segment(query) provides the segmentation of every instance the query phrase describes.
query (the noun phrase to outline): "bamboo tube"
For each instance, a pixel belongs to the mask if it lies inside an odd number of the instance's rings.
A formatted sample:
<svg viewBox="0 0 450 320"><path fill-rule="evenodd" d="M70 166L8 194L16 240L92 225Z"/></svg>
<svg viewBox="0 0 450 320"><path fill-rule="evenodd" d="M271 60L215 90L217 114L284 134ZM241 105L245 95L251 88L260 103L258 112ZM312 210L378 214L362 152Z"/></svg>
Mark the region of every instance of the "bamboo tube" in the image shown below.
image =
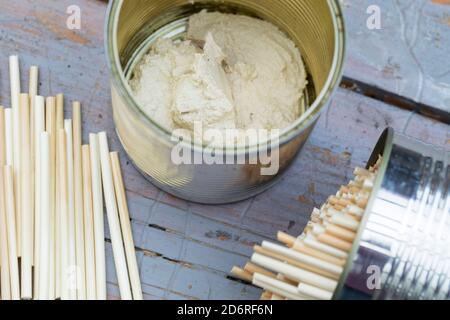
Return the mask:
<svg viewBox="0 0 450 320"><path fill-rule="evenodd" d="M12 109L8 108L9 109L5 109L5 141L6 157L6 161L7 165L11 167L13 170L13 161L14 157L13 150L14 150L13 145L13 126Z"/></svg>
<svg viewBox="0 0 450 320"><path fill-rule="evenodd" d="M101 169L99 149L98 140L98 136L95 134L90 134L89 138L90 142L91 169L92 177L92 187L93 209L94 222L95 254L96 280L97 300L106 300L107 296L106 281L105 248L104 223L103 200L101 176Z"/></svg>
<svg viewBox="0 0 450 320"><path fill-rule="evenodd" d="M295 260L303 264L308 265L312 267L310 271L315 271L316 268L326 271L326 273L332 275L333 277L338 276L344 271L342 267L310 256L275 244L271 243L267 241L263 241L262 246L263 248L271 251L281 255L292 260Z"/></svg>
<svg viewBox="0 0 450 320"><path fill-rule="evenodd" d="M39 151L40 158L39 162L40 180L40 210L40 234L38 246L39 246L39 270L38 277L39 289L38 300L46 300L50 299L51 257L51 240L51 201L51 149L50 142L51 138L49 133L44 132L40 134Z"/></svg>
<svg viewBox="0 0 450 320"><path fill-rule="evenodd" d="M316 299L321 300L331 300L333 295L333 292L321 289L311 285L304 283L300 283L298 286L298 293L303 294L301 295L309 296Z"/></svg>
<svg viewBox="0 0 450 320"><path fill-rule="evenodd" d="M55 177L55 206L56 210L55 219L55 262L56 260L55 269L55 294L56 298L62 298L61 293L62 289L62 285L61 281L64 277L61 263L62 259L61 254L63 250L61 247L62 242L61 239L61 214L62 210L60 200L61 202L61 197L60 193L61 187L60 177L59 173L60 171L59 167L61 163L59 157L62 155L59 149L61 146L60 141L60 130L64 130L64 98L62 94L58 94L56 97L56 171L57 173ZM68 298L66 294L66 299Z"/></svg>
<svg viewBox="0 0 450 320"><path fill-rule="evenodd" d="M60 279L60 285L61 287L60 296L62 300L66 300L70 299L69 288L70 275L69 264L69 228L68 205L67 168L66 145L66 134L63 128L58 130L58 159L59 193L58 191L59 199L59 214L60 218L57 227L60 231L59 259L60 273L59 271Z"/></svg>
<svg viewBox="0 0 450 320"><path fill-rule="evenodd" d="M112 244L113 252L121 298L125 300L132 300L132 296L128 274L122 236L120 228L121 228L118 213L117 205L115 196L113 179L107 137L105 132L101 132L99 135L99 143L103 184L105 201Z"/></svg>
<svg viewBox="0 0 450 320"><path fill-rule="evenodd" d="M64 123L64 129L66 133L66 144L67 172L68 212L68 220L69 258L68 257L70 279L68 281L69 296L70 300L76 300L77 296L76 287L77 289L76 253L75 221L74 198L74 192L73 149L73 133L72 120L66 119Z"/></svg>
<svg viewBox="0 0 450 320"><path fill-rule="evenodd" d="M255 252L274 259L284 262L286 262L296 267L303 269L307 271L313 272L326 277L333 279L337 279L339 278L335 273L331 273L314 266L308 265L310 264L303 263L291 258L285 256L281 254L258 246L255 246L254 249Z"/></svg>
<svg viewBox="0 0 450 320"><path fill-rule="evenodd" d="M294 300L304 300L308 298L298 293L297 287L287 284L279 280L271 278L261 274L255 273L253 277L253 284L271 292L274 294L278 295Z"/></svg>
<svg viewBox="0 0 450 320"><path fill-rule="evenodd" d="M7 224L4 185L3 172L4 171L0 170L0 254L1 266L0 270L1 290L1 300L11 300L11 281L10 266L8 244ZM0 145L0 148L4 147L4 145Z"/></svg>
<svg viewBox="0 0 450 320"><path fill-rule="evenodd" d="M9 268L10 273L11 295L12 300L20 300L20 291L19 272L17 254L17 246L16 223L14 192L14 175L13 170L11 166L5 166L3 170L4 176L4 180L6 204L6 219L8 242L10 267Z"/></svg>
<svg viewBox="0 0 450 320"><path fill-rule="evenodd" d="M328 278L309 271L304 270L265 256L257 253L254 253L251 258L251 261L263 267L279 273L283 274L291 279L301 282L307 283L326 290L333 291L337 285L337 281Z"/></svg>
<svg viewBox="0 0 450 320"><path fill-rule="evenodd" d="M277 277L276 274L275 274L271 272L252 263L248 262L247 262L244 268L244 271L251 273L249 274L259 273L267 276L272 278L276 278Z"/></svg>
<svg viewBox="0 0 450 320"><path fill-rule="evenodd" d="M82 139L81 116L81 106L79 102L74 102L72 115L73 117L73 156L74 162L74 197L75 219L76 245L77 283L77 298L80 300L86 300L86 273L85 254L84 250L85 246L84 241L84 233L83 192L82 169L82 156L81 151Z"/></svg>
<svg viewBox="0 0 450 320"><path fill-rule="evenodd" d="M113 176L120 221L126 256L133 297L134 300L141 300L143 299L138 267L130 222L130 218L121 170L119 157L117 152L110 153Z"/></svg>
<svg viewBox="0 0 450 320"><path fill-rule="evenodd" d="M18 254L20 258L22 249L21 240L22 239L21 230L22 225L21 220L20 197L20 180L19 175L21 158L20 153L21 149L20 128L20 94L21 90L20 81L20 72L18 56L9 56L10 79L11 97L11 103L13 123L12 125L13 131L13 161L15 196L16 217Z"/></svg>
<svg viewBox="0 0 450 320"><path fill-rule="evenodd" d="M50 161L50 209L50 220L48 228L49 236L49 278L49 286L47 299L53 300L56 298L55 285L55 270L56 265L55 254L55 217L56 213L55 200L55 190L56 168L56 101L55 97L47 97L46 102L46 131L49 135Z"/></svg>
<svg viewBox="0 0 450 320"><path fill-rule="evenodd" d="M39 260L40 252L39 254L40 220L40 149L40 136L42 132L45 132L45 99L41 96L36 96L34 104L34 131L32 134L32 140L34 140L34 174L34 214L34 288L34 297L38 297L39 289Z"/></svg>
<svg viewBox="0 0 450 320"><path fill-rule="evenodd" d="M252 274L242 269L237 267L233 267L231 271L232 274L237 278L251 283L252 282L253 278Z"/></svg>
<svg viewBox="0 0 450 320"><path fill-rule="evenodd" d="M31 195L32 191L31 176L30 134L30 119L29 98L28 94L20 94L20 101L21 133L21 145L22 149L20 153L21 154L20 181L20 193L21 207L22 238L21 242L22 246L21 273L21 295L23 299L32 299L32 271L33 249L33 228Z"/></svg>
<svg viewBox="0 0 450 320"><path fill-rule="evenodd" d="M86 296L88 300L96 300L95 253L93 216L92 201L92 186L90 162L90 149L89 145L82 145L82 159L83 181L83 193L85 233L85 241L86 273Z"/></svg>

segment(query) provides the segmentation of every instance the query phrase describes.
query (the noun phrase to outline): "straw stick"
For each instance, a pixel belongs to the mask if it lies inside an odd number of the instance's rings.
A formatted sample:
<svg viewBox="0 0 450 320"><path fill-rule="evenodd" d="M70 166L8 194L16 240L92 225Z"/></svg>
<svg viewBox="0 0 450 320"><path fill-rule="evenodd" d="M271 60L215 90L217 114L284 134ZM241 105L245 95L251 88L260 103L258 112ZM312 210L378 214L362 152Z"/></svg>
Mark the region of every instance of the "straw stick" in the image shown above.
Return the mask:
<svg viewBox="0 0 450 320"><path fill-rule="evenodd" d="M296 241L296 238L283 232L279 231L277 234L277 240L289 246L290 247L292 247Z"/></svg>
<svg viewBox="0 0 450 320"><path fill-rule="evenodd" d="M330 224L326 226L326 233L327 233L334 236L346 241L353 242L356 237L356 233L341 227L331 224Z"/></svg>
<svg viewBox="0 0 450 320"><path fill-rule="evenodd" d="M11 298L14 300L20 300L20 291L19 272L17 254L17 245L16 243L17 239L16 230L15 211L14 188L14 175L13 170L11 166L4 166L4 178L6 210L6 219L9 253L10 270Z"/></svg>
<svg viewBox="0 0 450 320"><path fill-rule="evenodd" d="M332 273L306 263L300 262L294 259L287 257L282 254L258 246L254 246L254 250L255 252L274 259L284 262L286 262L296 267L303 269L307 271L313 272L326 277L334 279L340 278L334 273Z"/></svg>
<svg viewBox="0 0 450 320"><path fill-rule="evenodd" d="M7 165L11 166L12 169L13 165L14 154L13 141L13 126L12 109L8 108L9 109L5 109L5 141L6 157L6 161Z"/></svg>
<svg viewBox="0 0 450 320"><path fill-rule="evenodd" d="M273 296L271 292L267 291L263 291L263 293L261 295L260 300L271 300L272 295Z"/></svg>
<svg viewBox="0 0 450 320"><path fill-rule="evenodd" d="M55 270L56 265L55 254L55 226L56 228L55 219L56 212L55 201L56 157L56 101L55 97L47 97L46 102L46 130L49 134L50 162L50 220L48 228L50 245L49 248L49 288L48 299L53 300L56 298L55 285Z"/></svg>
<svg viewBox="0 0 450 320"><path fill-rule="evenodd" d="M0 166L2 166L6 165L6 157L7 159L6 152L6 131L5 114L5 110L2 105L1 107L0 105Z"/></svg>
<svg viewBox="0 0 450 320"><path fill-rule="evenodd" d="M300 253L295 251L276 244L271 243L267 241L263 241L262 247L266 249L274 252L286 257L297 261L303 264L309 265L315 268L318 268L328 272L336 276L342 273L343 269L342 267L333 264L310 256L305 254Z"/></svg>
<svg viewBox="0 0 450 320"><path fill-rule="evenodd" d="M263 267L285 275L291 279L295 280L299 282L304 282L318 287L327 290L333 291L337 285L337 281L330 279L312 272L307 271L287 264L271 258L262 255L257 253L254 253L251 258L251 261Z"/></svg>
<svg viewBox="0 0 450 320"><path fill-rule="evenodd" d="M344 251L350 251L352 247L352 243L346 241L328 234L324 233L317 236L318 241L327 244Z"/></svg>
<svg viewBox="0 0 450 320"><path fill-rule="evenodd" d="M31 66L29 72L29 87L30 113L30 144L31 166L31 173L30 177L32 189L30 196L31 200L32 214L32 222L33 230L32 235L33 239L35 238L34 234L35 230L35 191L36 187L35 180L35 123L35 98L38 92L38 66ZM35 249L33 244L33 254L32 261L34 267L35 265L35 258L36 254L34 253ZM36 267L33 272L36 273Z"/></svg>
<svg viewBox="0 0 450 320"><path fill-rule="evenodd" d="M333 296L333 292L321 289L311 285L304 283L300 283L298 286L298 293L303 294L301 295L309 296L316 299L323 300L331 300L332 296Z"/></svg>
<svg viewBox="0 0 450 320"><path fill-rule="evenodd" d="M239 279L243 280L251 283L253 280L253 275L250 273L242 269L237 267L233 267L231 271L232 274Z"/></svg>
<svg viewBox="0 0 450 320"><path fill-rule="evenodd" d="M35 215L34 224L34 296L37 297L39 292L39 260L40 252L39 254L40 232L40 190L41 192L40 183L40 134L45 131L45 99L41 96L36 96L34 104L34 133L32 133L32 138L34 141L35 150L34 155L34 195L35 193L34 202L34 211Z"/></svg>
<svg viewBox="0 0 450 320"><path fill-rule="evenodd" d="M130 218L127 203L123 179L121 172L119 157L117 152L112 152L110 155L117 201L124 244L128 267L129 269L129 274L132 290L134 300L143 300L142 291L140 282L139 271L137 263L131 227L130 222Z"/></svg>
<svg viewBox="0 0 450 320"><path fill-rule="evenodd" d="M30 67L29 76L29 94L30 98L34 98L38 93L38 67L36 66L32 66Z"/></svg>
<svg viewBox="0 0 450 320"><path fill-rule="evenodd" d="M58 194L59 196L59 214L60 218L57 227L60 231L60 245L59 247L60 251L59 255L60 275L60 285L61 287L60 296L62 300L66 300L70 299L69 290L70 271L69 268L69 229L68 206L67 168L66 145L66 134L64 129L59 129L58 134L58 162L59 190Z"/></svg>
<svg viewBox="0 0 450 320"><path fill-rule="evenodd" d="M83 194L84 206L85 240L86 273L86 296L88 300L96 300L96 295L95 260L94 228L93 223L92 194L92 187L90 161L90 152L89 145L82 145L82 159L83 181Z"/></svg>
<svg viewBox="0 0 450 320"><path fill-rule="evenodd" d="M340 259L345 259L349 256L346 252L326 244L320 242L316 240L314 236L310 235L308 235L303 239L303 243L307 246L314 249L321 251L325 253L333 256Z"/></svg>
<svg viewBox="0 0 450 320"><path fill-rule="evenodd" d="M272 292L277 295L285 297L289 299L298 300L303 300L309 298L299 294L297 287L287 284L279 280L271 278L261 274L255 273L253 277L253 284L260 287L264 289Z"/></svg>
<svg viewBox="0 0 450 320"><path fill-rule="evenodd" d="M55 219L55 259L56 263L55 268L55 294L56 298L61 297L61 293L62 287L61 279L63 278L61 267L61 255L62 249L60 248L61 244L61 232L60 228L61 224L61 208L60 198L61 200L60 191L61 188L60 183L61 176L57 173L55 181L55 206L56 210ZM59 168L60 162L59 156L62 154L59 150L60 146L60 136L59 132L64 129L64 98L62 94L58 94L56 97L56 172L59 173L60 172Z"/></svg>
<svg viewBox="0 0 450 320"><path fill-rule="evenodd" d="M103 200L101 176L101 169L99 148L98 141L98 136L95 134L90 134L89 138L90 144L91 167L92 179L92 187L93 209L94 222L95 254L96 280L97 300L106 300L107 296L106 289L106 277L104 229L103 204Z"/></svg>
<svg viewBox="0 0 450 320"><path fill-rule="evenodd" d="M272 278L276 278L276 274L273 273L252 263L251 262L247 262L244 268L244 270L250 273L251 274L258 273L263 274L267 276Z"/></svg>
<svg viewBox="0 0 450 320"><path fill-rule="evenodd" d="M86 295L85 254L84 250L85 246L84 241L84 225L83 202L83 192L82 169L82 156L81 152L82 138L81 113L81 106L79 102L74 102L72 111L73 121L73 138L74 188L75 227L76 237L76 253L77 275L77 296L79 300L86 300Z"/></svg>
<svg viewBox="0 0 450 320"><path fill-rule="evenodd" d="M0 270L1 290L1 300L11 300L10 264L9 257L8 243L7 224L6 213L5 198L3 176L3 172L4 171L0 170L0 254L1 266ZM13 259L16 257L12 257Z"/></svg>
<svg viewBox="0 0 450 320"><path fill-rule="evenodd" d="M351 231L357 231L359 224L360 223L342 214L334 214L330 219L331 222L339 226L350 230Z"/></svg>
<svg viewBox="0 0 450 320"><path fill-rule="evenodd" d="M293 249L297 251L328 262L338 265L342 266L345 264L345 260L337 258L333 256L323 252L306 246L302 241L283 232L279 232L277 236L278 240L283 243L287 245Z"/></svg>
<svg viewBox="0 0 450 320"><path fill-rule="evenodd" d="M101 164L104 193L111 238L114 258L121 298L125 300L131 300L132 296L129 279L124 249L120 223L115 195L113 179L107 137L105 132L101 132L99 135L99 141Z"/></svg>
<svg viewBox="0 0 450 320"><path fill-rule="evenodd" d="M18 56L10 56L9 59L10 79L11 97L11 103L13 122L12 129L13 127L13 162L15 195L16 209L17 234L18 254L19 258L21 255L21 229L22 225L21 220L20 197L20 181L19 174L21 158L20 153L21 148L20 129L20 94L21 90L20 81L20 73Z"/></svg>
<svg viewBox="0 0 450 320"><path fill-rule="evenodd" d="M70 300L75 300L77 297L76 286L77 282L76 278L77 274L76 269L76 247L75 224L74 195L74 187L73 154L73 133L72 120L66 119L64 123L64 129L66 133L66 147L67 169L67 181L68 203L68 228L69 250L68 248L69 256L69 268L71 277L69 283L69 296Z"/></svg>
<svg viewBox="0 0 450 320"><path fill-rule="evenodd" d="M5 290L4 297L10 299L10 293L9 268L8 245L6 231L6 215L5 218L4 224L0 226L0 241L2 241L0 244L0 257L1 276L1 280L2 287L9 286ZM0 106L0 169L6 164L6 155L5 118L5 114L3 106ZM5 275L8 283L4 283L3 278ZM4 206L4 201L2 201L1 206ZM0 219L2 214L0 213ZM3 242L3 237L5 241ZM6 267L1 267L6 265ZM3 296L3 289L2 294Z"/></svg>
<svg viewBox="0 0 450 320"><path fill-rule="evenodd" d="M38 277L39 289L38 300L47 300L50 298L51 258L50 254L51 250L51 213L51 157L50 134L45 132L40 134L39 153L40 158L39 163L40 179L40 206L39 210L40 214L40 234L38 246L39 246L39 270Z"/></svg>
<svg viewBox="0 0 450 320"><path fill-rule="evenodd" d="M32 271L33 249L33 231L31 193L32 192L31 175L30 135L30 129L29 98L28 94L20 94L20 101L21 133L21 145L22 149L20 153L21 154L20 181L21 218L22 228L22 238L21 242L22 246L21 273L21 296L25 299L32 299Z"/></svg>

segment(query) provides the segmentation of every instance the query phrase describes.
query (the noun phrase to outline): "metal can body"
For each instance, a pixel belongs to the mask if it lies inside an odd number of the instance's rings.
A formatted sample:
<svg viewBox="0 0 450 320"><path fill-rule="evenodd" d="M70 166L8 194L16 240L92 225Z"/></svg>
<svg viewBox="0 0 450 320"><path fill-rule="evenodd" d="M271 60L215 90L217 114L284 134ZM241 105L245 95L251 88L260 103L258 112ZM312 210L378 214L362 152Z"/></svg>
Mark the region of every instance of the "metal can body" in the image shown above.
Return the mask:
<svg viewBox="0 0 450 320"><path fill-rule="evenodd" d="M234 202L254 196L272 186L293 161L312 130L319 116L329 104L330 96L338 85L341 77L344 58L345 34L341 11L338 1L288 0L279 1L265 0L190 1L182 0L156 0L148 1L138 0L130 1L116 0L110 2L105 29L105 41L111 75L112 105L117 132L126 151L135 165L149 180L162 189L181 198L196 202L212 204ZM301 118L280 133L279 140L279 169L277 174L269 176L261 175L261 164L251 164L251 160L244 164L189 164L175 165L171 159L172 151L177 142L173 140L171 134L144 114L134 100L127 83L127 70L148 42L150 38L168 26L173 26L173 32L182 32L183 22L188 16L204 9L246 14L270 21L286 32L299 47L308 71L310 84L305 95L307 110ZM259 157L259 145L238 149L232 150L235 156L249 160ZM196 145L191 146L192 158L202 157L205 146ZM223 158L229 156L231 150L223 150Z"/></svg>
<svg viewBox="0 0 450 320"><path fill-rule="evenodd" d="M450 154L423 143L395 133L390 128L382 137L370 162L374 160L376 155L383 154L383 162L370 200L351 257L341 281L336 297L345 298L386 299L450 299Z"/></svg>

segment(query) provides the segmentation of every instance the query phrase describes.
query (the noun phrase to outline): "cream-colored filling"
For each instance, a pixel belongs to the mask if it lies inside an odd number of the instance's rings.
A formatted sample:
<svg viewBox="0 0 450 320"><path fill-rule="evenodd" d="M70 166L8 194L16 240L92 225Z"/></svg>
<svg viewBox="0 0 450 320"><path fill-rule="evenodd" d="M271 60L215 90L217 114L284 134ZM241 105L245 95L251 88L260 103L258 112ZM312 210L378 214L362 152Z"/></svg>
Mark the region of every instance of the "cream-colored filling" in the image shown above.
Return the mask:
<svg viewBox="0 0 450 320"><path fill-rule="evenodd" d="M289 38L273 25L261 20L245 16L203 11L190 17L187 37L186 41L173 41L169 39L159 39L136 67L130 85L134 96L138 103L146 114L167 130L186 129L193 133L195 122L201 122L204 129L238 129L242 131L249 129L282 129L288 126L300 116L300 100L307 82L305 70L299 50Z"/></svg>

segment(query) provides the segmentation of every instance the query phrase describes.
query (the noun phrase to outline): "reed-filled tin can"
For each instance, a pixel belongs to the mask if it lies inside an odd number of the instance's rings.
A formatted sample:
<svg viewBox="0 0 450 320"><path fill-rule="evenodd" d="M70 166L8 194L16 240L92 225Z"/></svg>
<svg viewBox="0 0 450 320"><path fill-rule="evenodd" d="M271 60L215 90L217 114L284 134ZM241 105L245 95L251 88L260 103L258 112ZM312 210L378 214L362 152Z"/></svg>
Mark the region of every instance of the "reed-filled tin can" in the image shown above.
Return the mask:
<svg viewBox="0 0 450 320"><path fill-rule="evenodd" d="M380 139L367 166L376 162L379 155L384 157L362 222L345 270L334 298L349 299L450 299L450 153L444 151L397 133L388 128Z"/></svg>
<svg viewBox="0 0 450 320"><path fill-rule="evenodd" d="M155 0L150 1L140 0L127 1L115 0L110 2L106 20L105 35L106 48L111 76L112 102L114 117L118 135L127 153L137 168L155 185L174 195L191 201L212 204L234 202L254 196L272 186L291 164L312 130L319 116L329 104L331 95L338 85L341 78L344 59L345 37L343 18L338 0L223 0L219 1ZM189 16L204 10L243 14L263 19L272 23L287 34L299 48L308 73L308 85L299 106L306 109L302 116L287 128L281 131L277 140L279 169L275 175L261 175L262 164L253 160L258 157L260 145L249 145L243 148L216 150L216 153L226 158L247 158L247 163L217 164L177 164L170 160L175 143L171 134L143 112L131 94L128 82L132 69L156 39L162 37L181 38L185 35ZM205 151L205 146L193 143L190 147L194 159ZM269 156L275 157L272 151Z"/></svg>

